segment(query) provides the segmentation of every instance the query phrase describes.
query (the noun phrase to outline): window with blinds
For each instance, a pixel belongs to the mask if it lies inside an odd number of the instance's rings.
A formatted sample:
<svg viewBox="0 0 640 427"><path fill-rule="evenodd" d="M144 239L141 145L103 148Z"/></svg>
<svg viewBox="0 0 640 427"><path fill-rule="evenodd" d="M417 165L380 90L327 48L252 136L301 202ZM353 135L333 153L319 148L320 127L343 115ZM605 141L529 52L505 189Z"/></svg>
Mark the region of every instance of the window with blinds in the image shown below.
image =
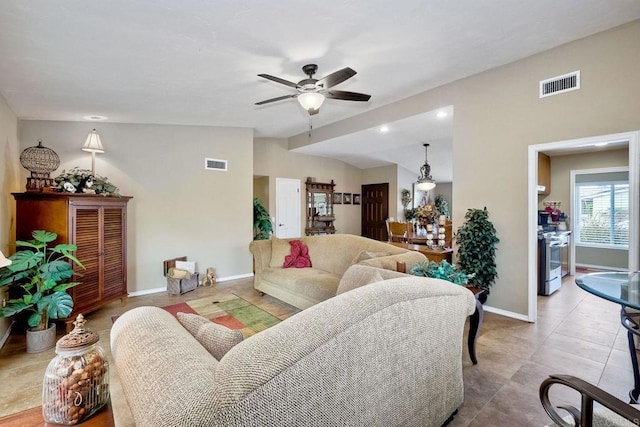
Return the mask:
<svg viewBox="0 0 640 427"><path fill-rule="evenodd" d="M575 190L576 200L576 206L578 217L576 235L576 245L598 247L610 247L622 249L628 249L629 243L629 192L628 175L624 175L626 179L621 179L602 181L591 181L577 182Z"/></svg>

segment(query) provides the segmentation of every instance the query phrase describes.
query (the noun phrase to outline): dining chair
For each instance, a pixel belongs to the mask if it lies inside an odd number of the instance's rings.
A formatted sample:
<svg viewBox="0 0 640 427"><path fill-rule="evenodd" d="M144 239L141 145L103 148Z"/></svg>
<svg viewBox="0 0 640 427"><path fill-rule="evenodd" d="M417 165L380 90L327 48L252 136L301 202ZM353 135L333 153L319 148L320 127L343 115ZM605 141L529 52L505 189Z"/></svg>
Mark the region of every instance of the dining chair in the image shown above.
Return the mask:
<svg viewBox="0 0 640 427"><path fill-rule="evenodd" d="M400 242L407 243L407 227L406 223L394 221L387 219L386 222L388 237L388 242Z"/></svg>

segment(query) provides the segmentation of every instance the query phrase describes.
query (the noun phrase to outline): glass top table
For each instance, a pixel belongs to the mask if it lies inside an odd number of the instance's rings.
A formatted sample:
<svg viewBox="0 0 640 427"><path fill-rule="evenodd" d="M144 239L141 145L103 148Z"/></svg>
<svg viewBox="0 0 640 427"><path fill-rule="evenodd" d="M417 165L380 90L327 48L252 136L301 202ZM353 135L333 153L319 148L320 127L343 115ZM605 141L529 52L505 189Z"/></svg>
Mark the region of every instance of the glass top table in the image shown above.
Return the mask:
<svg viewBox="0 0 640 427"><path fill-rule="evenodd" d="M601 273L592 273L583 275L575 280L577 285L584 290L597 296L615 303L635 309L640 311L640 272L603 272Z"/></svg>
<svg viewBox="0 0 640 427"><path fill-rule="evenodd" d="M640 336L640 272L604 272L586 274L580 277L576 278L575 282L579 287L588 292L599 297L621 305L620 319L622 324L627 330L628 344L631 357L634 377L634 387L629 393L630 403L637 403L640 396L640 371L634 338L636 336Z"/></svg>

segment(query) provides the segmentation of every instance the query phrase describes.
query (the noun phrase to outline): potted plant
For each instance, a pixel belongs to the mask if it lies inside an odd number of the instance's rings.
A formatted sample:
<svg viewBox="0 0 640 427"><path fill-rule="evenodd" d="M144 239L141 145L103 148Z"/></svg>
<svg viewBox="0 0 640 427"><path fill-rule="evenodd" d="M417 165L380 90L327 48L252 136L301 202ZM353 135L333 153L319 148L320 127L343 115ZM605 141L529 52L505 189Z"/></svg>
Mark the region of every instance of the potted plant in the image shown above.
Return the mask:
<svg viewBox="0 0 640 427"><path fill-rule="evenodd" d="M455 235L455 239L458 246L457 260L459 268L470 274L474 274L473 280L473 284L478 287L489 291L489 287L493 284L498 276L495 260L496 248L496 244L499 243L493 223L488 219L489 213L485 206L484 209L468 209L465 218L464 224L460 227Z"/></svg>
<svg viewBox="0 0 640 427"><path fill-rule="evenodd" d="M57 233L40 230L32 232L33 241L17 241L15 246L26 248L17 252L8 258L13 262L5 268L0 269L0 288L8 287L9 299L4 307L0 308L0 316L10 317L23 312L30 313L27 318L27 352L43 351L55 345L55 323L50 323L49 319L62 319L70 316L73 306L73 299L66 291L79 283L68 281L74 275L73 264L84 268L82 264L72 253L77 247L71 244L59 244L51 248L49 244L57 239Z"/></svg>
<svg viewBox="0 0 640 427"><path fill-rule="evenodd" d="M455 284L464 286L468 284L470 279L474 278L474 274L468 274L460 270L455 266L444 260L439 263L437 262L428 260L422 263L415 264L412 268L410 272L412 275L428 277L442 279L451 282Z"/></svg>
<svg viewBox="0 0 640 427"><path fill-rule="evenodd" d="M445 215L446 220L450 220L450 214L449 207L448 203L446 199L443 194L438 194L435 199L434 202L435 207L437 211L438 211L440 215Z"/></svg>
<svg viewBox="0 0 640 427"><path fill-rule="evenodd" d="M273 232L273 225L271 221L271 218L267 210L259 199L254 198L253 203L253 216L254 236L254 240L268 240Z"/></svg>

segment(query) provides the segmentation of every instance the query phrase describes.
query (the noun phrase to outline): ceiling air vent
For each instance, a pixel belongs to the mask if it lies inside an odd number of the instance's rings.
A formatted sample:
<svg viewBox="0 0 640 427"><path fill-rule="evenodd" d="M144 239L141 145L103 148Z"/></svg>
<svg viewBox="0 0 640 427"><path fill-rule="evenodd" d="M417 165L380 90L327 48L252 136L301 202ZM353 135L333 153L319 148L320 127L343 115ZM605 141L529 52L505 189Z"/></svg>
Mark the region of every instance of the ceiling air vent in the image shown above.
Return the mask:
<svg viewBox="0 0 640 427"><path fill-rule="evenodd" d="M227 171L227 160L214 159L210 158L205 158L205 169L210 170Z"/></svg>
<svg viewBox="0 0 640 427"><path fill-rule="evenodd" d="M540 81L540 98L580 89L580 70L574 72Z"/></svg>

